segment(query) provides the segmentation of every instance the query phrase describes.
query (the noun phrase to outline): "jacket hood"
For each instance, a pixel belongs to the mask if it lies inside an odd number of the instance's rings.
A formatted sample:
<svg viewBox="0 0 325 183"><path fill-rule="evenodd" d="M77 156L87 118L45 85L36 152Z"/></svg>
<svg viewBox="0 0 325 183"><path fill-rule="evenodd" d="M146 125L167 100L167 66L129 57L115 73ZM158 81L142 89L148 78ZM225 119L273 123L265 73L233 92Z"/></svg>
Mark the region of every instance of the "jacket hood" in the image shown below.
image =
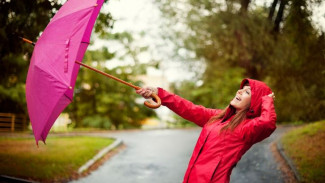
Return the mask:
<svg viewBox="0 0 325 183"><path fill-rule="evenodd" d="M261 111L262 97L264 96L272 93L272 90L263 82L256 80L246 78L241 82L240 89L242 89L246 83L250 83L249 84L251 88L251 102L249 111L247 112L247 116L248 118L252 118L257 117L261 115Z"/></svg>
<svg viewBox="0 0 325 183"><path fill-rule="evenodd" d="M263 82L260 81L247 78L245 79L243 79L240 86L240 89L242 89L246 83L250 83L249 84L251 88L251 102L250 107L246 115L248 119L249 118L253 118L257 117L261 115L261 111L262 97L264 96L272 93L271 89ZM224 122L235 114L236 110L232 105L229 105L229 106L224 117L223 116L222 122Z"/></svg>

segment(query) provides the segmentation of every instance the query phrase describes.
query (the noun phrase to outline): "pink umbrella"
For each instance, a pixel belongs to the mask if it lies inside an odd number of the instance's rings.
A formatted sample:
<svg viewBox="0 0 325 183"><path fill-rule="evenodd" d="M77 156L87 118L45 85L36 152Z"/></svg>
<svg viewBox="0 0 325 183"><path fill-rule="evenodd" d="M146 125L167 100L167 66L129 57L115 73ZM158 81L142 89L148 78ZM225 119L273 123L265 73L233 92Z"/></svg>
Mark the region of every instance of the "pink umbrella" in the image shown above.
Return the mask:
<svg viewBox="0 0 325 183"><path fill-rule="evenodd" d="M28 72L26 83L26 95L28 111L37 145L40 139L45 143L46 138L53 124L61 112L72 102L73 96L73 91L80 65L82 65L137 89L141 88L124 81L85 65L81 63L83 57L89 43L91 32L104 0L69 0L64 4L49 23L37 42L36 42ZM160 106L160 99L155 96L152 96L158 101L158 105L146 102L145 105L149 107L156 108Z"/></svg>

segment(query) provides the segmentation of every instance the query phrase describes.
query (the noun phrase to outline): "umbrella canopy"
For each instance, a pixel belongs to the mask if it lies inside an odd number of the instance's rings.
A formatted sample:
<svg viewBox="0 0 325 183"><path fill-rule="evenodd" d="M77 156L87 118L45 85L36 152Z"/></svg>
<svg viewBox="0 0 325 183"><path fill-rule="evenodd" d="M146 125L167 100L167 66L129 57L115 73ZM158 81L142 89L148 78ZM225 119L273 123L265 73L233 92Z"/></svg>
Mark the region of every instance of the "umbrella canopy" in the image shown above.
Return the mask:
<svg viewBox="0 0 325 183"><path fill-rule="evenodd" d="M30 118L36 143L40 140L44 142L53 124L59 115L72 100L73 96L73 90L80 65L75 63L75 61L81 61L88 46L93 26L101 8L104 0L69 0L63 5L50 22L36 43L29 68L26 83L26 95L28 111Z"/></svg>

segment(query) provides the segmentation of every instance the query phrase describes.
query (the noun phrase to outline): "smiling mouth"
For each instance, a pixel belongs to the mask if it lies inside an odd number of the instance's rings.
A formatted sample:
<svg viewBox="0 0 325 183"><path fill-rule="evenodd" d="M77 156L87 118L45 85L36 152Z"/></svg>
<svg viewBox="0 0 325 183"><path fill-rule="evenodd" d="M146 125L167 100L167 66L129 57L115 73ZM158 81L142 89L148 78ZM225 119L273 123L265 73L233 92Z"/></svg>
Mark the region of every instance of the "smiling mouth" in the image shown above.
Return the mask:
<svg viewBox="0 0 325 183"><path fill-rule="evenodd" d="M238 97L236 97L236 100L240 101L242 100Z"/></svg>

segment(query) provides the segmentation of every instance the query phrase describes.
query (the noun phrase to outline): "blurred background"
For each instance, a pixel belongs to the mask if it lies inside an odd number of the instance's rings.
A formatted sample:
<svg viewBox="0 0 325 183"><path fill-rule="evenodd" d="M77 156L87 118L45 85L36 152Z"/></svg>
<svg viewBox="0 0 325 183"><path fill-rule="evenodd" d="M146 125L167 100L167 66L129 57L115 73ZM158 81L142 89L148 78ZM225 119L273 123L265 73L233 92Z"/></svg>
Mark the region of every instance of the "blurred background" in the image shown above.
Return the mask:
<svg viewBox="0 0 325 183"><path fill-rule="evenodd" d="M265 81L273 90L276 96L275 104L279 123L305 123L325 119L325 36L325 2L318 0L191 0L110 0L105 3L95 25L90 47L86 53L83 62L103 71L140 86L162 87L195 103L211 108L225 108L234 96L242 79L247 77ZM33 47L21 41L17 35L36 41L50 20L65 1L61 0L36 0L32 1L0 0L0 7L0 112L3 118L10 119L11 125L1 125L0 131L30 130L25 97L25 82ZM63 130L88 128L105 129L160 128L184 127L192 125L168 111L165 107L155 110L148 109L143 104L144 99L140 97L130 88L86 69L80 69L75 89L74 100L55 123L53 130Z"/></svg>

